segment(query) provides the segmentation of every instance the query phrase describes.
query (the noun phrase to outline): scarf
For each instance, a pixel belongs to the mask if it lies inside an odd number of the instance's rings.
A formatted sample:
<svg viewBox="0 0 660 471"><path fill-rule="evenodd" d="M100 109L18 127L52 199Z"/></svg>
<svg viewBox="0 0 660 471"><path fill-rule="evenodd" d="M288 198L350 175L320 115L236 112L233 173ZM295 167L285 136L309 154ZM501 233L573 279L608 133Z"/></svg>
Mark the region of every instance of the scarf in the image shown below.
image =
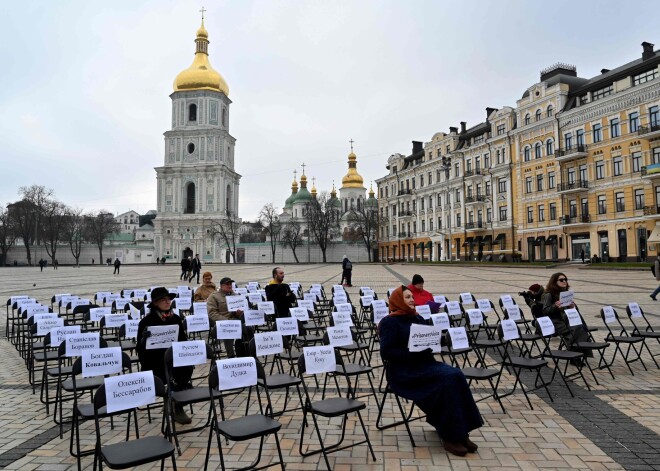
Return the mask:
<svg viewBox="0 0 660 471"><path fill-rule="evenodd" d="M394 290L390 296L389 300L390 316L407 315L416 315L415 309L408 306L404 301L403 295L404 289L408 289L407 287L401 286Z"/></svg>

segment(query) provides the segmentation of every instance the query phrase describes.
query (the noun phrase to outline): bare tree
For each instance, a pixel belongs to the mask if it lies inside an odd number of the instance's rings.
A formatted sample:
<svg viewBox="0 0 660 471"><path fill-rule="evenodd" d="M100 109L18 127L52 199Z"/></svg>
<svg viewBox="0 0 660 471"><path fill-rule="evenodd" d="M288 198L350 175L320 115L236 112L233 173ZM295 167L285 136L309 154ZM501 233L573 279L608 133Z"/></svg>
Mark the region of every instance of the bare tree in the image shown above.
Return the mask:
<svg viewBox="0 0 660 471"><path fill-rule="evenodd" d="M105 210L102 210L85 215L85 229L84 233L87 240L96 244L99 250L99 259L100 263L103 263L103 244L106 238L110 235L119 232L121 226L115 220L113 214Z"/></svg>
<svg viewBox="0 0 660 471"><path fill-rule="evenodd" d="M21 187L18 192L22 199L15 203L8 205L7 207L12 224L16 231L17 236L21 238L26 251L28 265L32 265L31 252L30 248L38 238L38 231L40 218L43 211L47 204L51 199L54 191L39 185L33 185L29 187Z"/></svg>
<svg viewBox="0 0 660 471"><path fill-rule="evenodd" d="M277 209L271 202L263 206L259 214L259 221L264 228L269 238L272 256L272 262L274 265L277 245L282 230L282 226L280 223Z"/></svg>
<svg viewBox="0 0 660 471"><path fill-rule="evenodd" d="M328 196L327 192L324 192L305 205L305 216L307 220L308 230L311 238L319 247L322 253L323 263L327 262L326 252L333 239L339 235L339 211L330 203L331 199Z"/></svg>
<svg viewBox="0 0 660 471"><path fill-rule="evenodd" d="M288 245L291 249L293 253L296 263L300 263L296 253L296 248L302 243L303 233L302 227L299 222L292 220L282 227L281 240L285 246Z"/></svg>
<svg viewBox="0 0 660 471"><path fill-rule="evenodd" d="M59 243L64 239L64 230L66 223L65 216L67 208L64 204L55 200L45 201L39 220L39 235L48 255L51 259L51 263L55 266L56 254Z"/></svg>
<svg viewBox="0 0 660 471"><path fill-rule="evenodd" d="M349 227L363 242L367 250L369 263L372 261L372 247L377 243L378 223L379 225L378 214L376 208L368 207L363 204L356 209L351 210L352 213L350 219L351 222Z"/></svg>
<svg viewBox="0 0 660 471"><path fill-rule="evenodd" d="M11 220L8 210L5 206L0 206L0 267L5 266L7 262L7 258L8 252L14 244L16 239L16 232Z"/></svg>
<svg viewBox="0 0 660 471"><path fill-rule="evenodd" d="M79 266L79 259L83 244L85 240L84 234L85 230L85 221L82 209L78 208L68 208L65 217L65 223L63 233L63 240L68 242L71 252L75 259L76 266ZM101 259L100 261L101 265L103 262Z"/></svg>
<svg viewBox="0 0 660 471"><path fill-rule="evenodd" d="M239 237L239 229L241 224L240 219L235 216L231 211L227 211L226 216L227 217L213 223L211 230L211 234L213 241L217 240L221 246L225 246L229 251L231 259L235 264L236 260L236 244Z"/></svg>

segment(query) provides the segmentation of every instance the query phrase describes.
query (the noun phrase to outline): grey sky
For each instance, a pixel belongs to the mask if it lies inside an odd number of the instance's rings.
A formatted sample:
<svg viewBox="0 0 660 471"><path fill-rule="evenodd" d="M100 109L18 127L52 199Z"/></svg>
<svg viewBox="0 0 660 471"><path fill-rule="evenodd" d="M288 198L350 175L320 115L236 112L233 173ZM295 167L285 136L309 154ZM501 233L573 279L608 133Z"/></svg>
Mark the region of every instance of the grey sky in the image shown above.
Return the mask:
<svg viewBox="0 0 660 471"><path fill-rule="evenodd" d="M63 202L88 209L106 209L118 213L132 208L142 213L155 208L156 181L153 167L163 164L163 132L169 129L172 82L177 74L192 63L195 33L200 23L199 9L205 5L212 66L228 81L232 103L229 132L236 138L236 170L241 174L240 217L254 219L263 205L272 201L280 209L289 193L293 170L306 162L308 178L316 177L318 191L330 190L334 178L338 188L345 171L350 138L354 138L359 169L367 184L384 174L387 157L395 152L410 153L412 140L428 141L434 133L467 120L469 127L485 119L485 107L513 106L524 91L538 80L540 70L558 61L576 64L580 76L593 77L603 68L613 68L640 56L643 40L660 45L658 3L644 0L630 4L608 1L265 1L155 1L115 0L111 2L69 1L4 2L0 23L0 143L0 203L16 200L18 187L37 183L52 187Z"/></svg>

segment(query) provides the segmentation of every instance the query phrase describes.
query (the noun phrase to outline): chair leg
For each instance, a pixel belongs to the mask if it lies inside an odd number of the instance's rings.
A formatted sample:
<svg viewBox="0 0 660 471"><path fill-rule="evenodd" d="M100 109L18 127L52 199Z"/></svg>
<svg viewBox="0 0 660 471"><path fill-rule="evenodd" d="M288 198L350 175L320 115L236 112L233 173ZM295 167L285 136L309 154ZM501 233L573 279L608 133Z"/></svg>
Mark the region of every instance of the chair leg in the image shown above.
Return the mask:
<svg viewBox="0 0 660 471"><path fill-rule="evenodd" d="M359 410L358 409L357 413L365 438L372 457L374 462L376 459L375 454L370 441L363 419Z"/></svg>

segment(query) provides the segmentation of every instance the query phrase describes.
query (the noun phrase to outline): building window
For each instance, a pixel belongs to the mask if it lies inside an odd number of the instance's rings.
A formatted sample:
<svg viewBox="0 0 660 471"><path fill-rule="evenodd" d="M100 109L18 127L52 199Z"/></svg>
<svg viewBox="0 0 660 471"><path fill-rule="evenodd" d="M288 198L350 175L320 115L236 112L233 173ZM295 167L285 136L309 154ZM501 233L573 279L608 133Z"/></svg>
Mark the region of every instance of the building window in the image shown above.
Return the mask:
<svg viewBox="0 0 660 471"><path fill-rule="evenodd" d="M550 140L546 141L546 155L548 155L549 156L554 154L554 142L552 139L548 139Z"/></svg>
<svg viewBox="0 0 660 471"><path fill-rule="evenodd" d="M620 136L620 125L619 118L613 118L610 122L610 130L611 138L615 138Z"/></svg>
<svg viewBox="0 0 660 471"><path fill-rule="evenodd" d="M550 203L549 206L549 216L550 220L555 220L557 219L556 204L557 203Z"/></svg>
<svg viewBox="0 0 660 471"><path fill-rule="evenodd" d="M540 222L544 222L545 220L544 204L543 206L542 204L538 206L538 221Z"/></svg>
<svg viewBox="0 0 660 471"><path fill-rule="evenodd" d="M600 195L597 197L598 207L598 214L606 214L607 210L606 203L606 196L604 195Z"/></svg>
<svg viewBox="0 0 660 471"><path fill-rule="evenodd" d="M644 190L642 189L635 189L634 191L635 203L635 208L636 210L640 210L644 209Z"/></svg>
<svg viewBox="0 0 660 471"><path fill-rule="evenodd" d="M460 214L456 214L456 227L461 227L461 216Z"/></svg>
<svg viewBox="0 0 660 471"><path fill-rule="evenodd" d="M533 223L533 207L529 206L527 208L527 222L529 223Z"/></svg>
<svg viewBox="0 0 660 471"><path fill-rule="evenodd" d="M553 172L549 172L548 175L548 188L550 189L554 189L556 185L555 182L555 173Z"/></svg>
<svg viewBox="0 0 660 471"><path fill-rule="evenodd" d="M420 201L420 209L423 210L425 209L425 202L424 198L421 198Z"/></svg>
<svg viewBox="0 0 660 471"><path fill-rule="evenodd" d="M454 171L455 169L455 177L458 177L460 174L460 168L459 163L456 163L455 166Z"/></svg>
<svg viewBox="0 0 660 471"><path fill-rule="evenodd" d="M472 168L472 163L471 159L467 159L466 162L466 170L467 172L471 172Z"/></svg>
<svg viewBox="0 0 660 471"><path fill-rule="evenodd" d="M540 109L536 111L535 118L536 121L540 121L542 118L542 113Z"/></svg>
<svg viewBox="0 0 660 471"><path fill-rule="evenodd" d="M542 147L541 143L536 143L535 146L535 157L536 159L540 159L542 156Z"/></svg>
<svg viewBox="0 0 660 471"><path fill-rule="evenodd" d="M492 208L487 208L486 213L486 219L487 223L491 223L492 221Z"/></svg>
<svg viewBox="0 0 660 471"><path fill-rule="evenodd" d="M623 157L619 156L613 158L613 175L615 176L619 176L623 174L623 167L622 158Z"/></svg>
<svg viewBox="0 0 660 471"><path fill-rule="evenodd" d="M536 176L537 182L537 191L542 191L543 189L543 176L544 175L540 174Z"/></svg>
<svg viewBox="0 0 660 471"><path fill-rule="evenodd" d="M587 171L587 166L585 165L580 165L579 168L579 179L583 182L587 181L588 180Z"/></svg>
<svg viewBox="0 0 660 471"><path fill-rule="evenodd" d="M574 218L578 217L577 216L577 204L576 200L570 200L569 203L569 217Z"/></svg>
<svg viewBox="0 0 660 471"><path fill-rule="evenodd" d="M593 127L592 131L593 137L593 142L596 143L600 142L602 139L602 128L601 124L595 124Z"/></svg>
<svg viewBox="0 0 660 471"><path fill-rule="evenodd" d="M531 177L527 177L525 183L526 193L531 193L532 191L532 179Z"/></svg>
<svg viewBox="0 0 660 471"><path fill-rule="evenodd" d="M497 126L497 135L503 135L505 132L505 124L501 124Z"/></svg>
<svg viewBox="0 0 660 471"><path fill-rule="evenodd" d="M632 167L632 171L635 172L641 172L642 154L641 152L635 152L631 154Z"/></svg>
<svg viewBox="0 0 660 471"><path fill-rule="evenodd" d="M658 72L656 67L654 69L641 73L637 75L633 76L633 86L639 85L655 79Z"/></svg>
<svg viewBox="0 0 660 471"><path fill-rule="evenodd" d="M428 198L428 208L431 209L433 208L433 198L434 197L430 196Z"/></svg>
<svg viewBox="0 0 660 471"><path fill-rule="evenodd" d="M424 176L422 175L420 175L420 187L421 189L424 185Z"/></svg>
<svg viewBox="0 0 660 471"><path fill-rule="evenodd" d="M584 146L585 142L584 134L584 130L577 130L576 133L576 144L579 146Z"/></svg>
<svg viewBox="0 0 660 471"><path fill-rule="evenodd" d="M588 200L587 198L583 198L581 201L581 214L584 216L588 216L589 214L589 209Z"/></svg>
<svg viewBox="0 0 660 471"><path fill-rule="evenodd" d="M441 217L438 217L437 222L437 229L440 230L442 229L442 221Z"/></svg>
<svg viewBox="0 0 660 471"><path fill-rule="evenodd" d="M616 210L617 212L621 212L625 211L624 193L622 192L617 192L615 195L615 200Z"/></svg>
<svg viewBox="0 0 660 471"><path fill-rule="evenodd" d="M592 101L594 101L603 98L612 94L613 92L613 85L609 85L609 86L603 88L595 91L592 94Z"/></svg>
<svg viewBox="0 0 660 471"><path fill-rule="evenodd" d="M189 105L188 114L188 120L191 121L196 121L197 119L197 105L195 104L191 104Z"/></svg>
<svg viewBox="0 0 660 471"><path fill-rule="evenodd" d="M428 180L428 184L431 185L432 183L432 172L428 172L427 176Z"/></svg>
<svg viewBox="0 0 660 471"><path fill-rule="evenodd" d="M460 196L460 191L461 190L457 189L455 191L455 200L456 202L460 202L461 201Z"/></svg>
<svg viewBox="0 0 660 471"><path fill-rule="evenodd" d="M653 148L652 153L653 151L653 164L657 164L660 163L660 147L655 147L657 148Z"/></svg>
<svg viewBox="0 0 660 471"><path fill-rule="evenodd" d="M653 106L649 108L649 120L650 126L658 126L660 123L660 108L657 106Z"/></svg>
<svg viewBox="0 0 660 471"><path fill-rule="evenodd" d="M574 167L567 169L567 177L568 183L575 183L575 176L576 174L575 169Z"/></svg>
<svg viewBox="0 0 660 471"><path fill-rule="evenodd" d="M438 194L437 197L437 206L440 207L442 206L442 198L440 194Z"/></svg>
<svg viewBox="0 0 660 471"><path fill-rule="evenodd" d="M475 157L475 170L478 171L479 171L481 167L480 164L480 157Z"/></svg>
<svg viewBox="0 0 660 471"><path fill-rule="evenodd" d="M421 231L424 232L426 231L426 224L425 220L422 220L421 223Z"/></svg>
<svg viewBox="0 0 660 471"><path fill-rule="evenodd" d="M551 105L550 104L547 108L547 117L552 117L553 115L553 106Z"/></svg>
<svg viewBox="0 0 660 471"><path fill-rule="evenodd" d="M530 124L530 115L528 114L526 114L524 120L524 124L526 125Z"/></svg>
<svg viewBox="0 0 660 471"><path fill-rule="evenodd" d="M498 193L506 193L506 180L503 178L498 178ZM657 149L660 150L660 148Z"/></svg>
<svg viewBox="0 0 660 471"><path fill-rule="evenodd" d="M429 219L429 231L433 231L433 220L431 219Z"/></svg>
<svg viewBox="0 0 660 471"><path fill-rule="evenodd" d="M604 160L600 160L595 162L595 167L596 179L599 180L604 178L604 169L605 165L604 164Z"/></svg>
<svg viewBox="0 0 660 471"><path fill-rule="evenodd" d="M570 133L566 133L564 137L565 146L565 150L571 150L572 146L572 134Z"/></svg>
<svg viewBox="0 0 660 471"><path fill-rule="evenodd" d="M524 150L524 161L527 162L531 160L531 152L529 147L525 147Z"/></svg>
<svg viewBox="0 0 660 471"><path fill-rule="evenodd" d="M506 221L507 219L507 207L505 206L501 206L503 207L499 207L499 221Z"/></svg>
<svg viewBox="0 0 660 471"><path fill-rule="evenodd" d="M629 132L637 132L639 128L639 114L638 112L634 112L629 114Z"/></svg>

